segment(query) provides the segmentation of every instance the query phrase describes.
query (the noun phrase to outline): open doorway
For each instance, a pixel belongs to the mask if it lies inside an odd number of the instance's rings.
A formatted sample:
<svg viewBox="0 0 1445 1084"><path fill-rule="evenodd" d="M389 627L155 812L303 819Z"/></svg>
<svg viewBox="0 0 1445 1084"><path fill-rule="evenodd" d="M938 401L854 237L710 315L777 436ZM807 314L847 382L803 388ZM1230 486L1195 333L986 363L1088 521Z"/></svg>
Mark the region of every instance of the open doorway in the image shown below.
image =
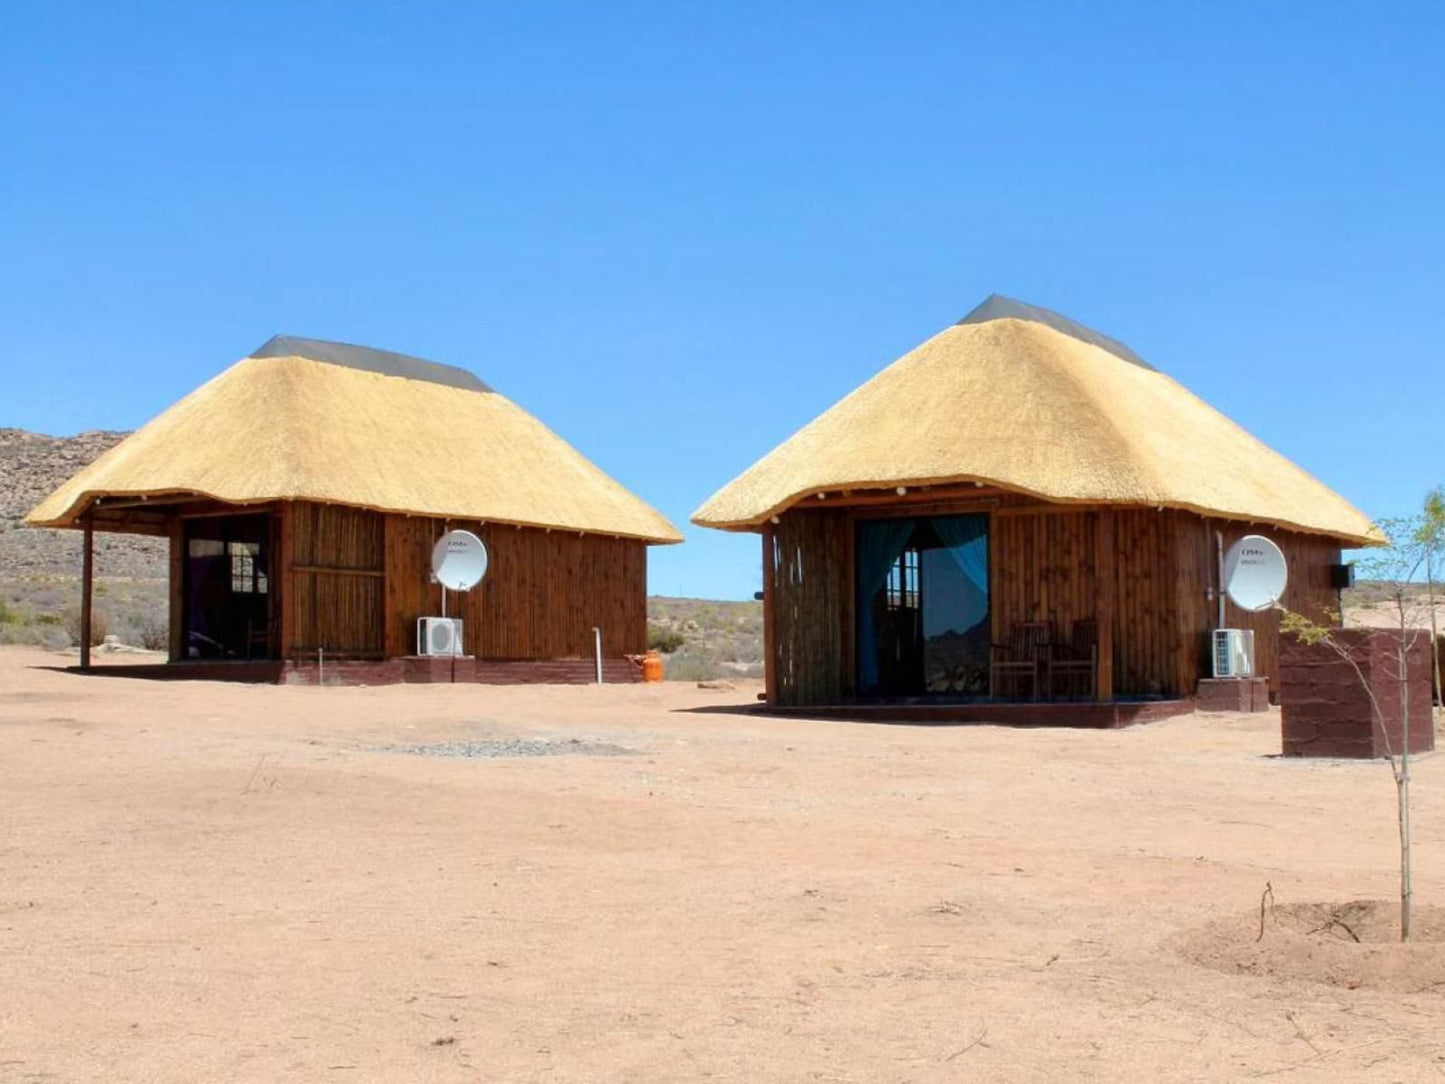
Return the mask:
<svg viewBox="0 0 1445 1084"><path fill-rule="evenodd" d="M267 514L191 518L184 521L182 544L184 548L182 603L183 659L264 659L276 657L275 614L271 554L272 517Z"/></svg>
<svg viewBox="0 0 1445 1084"><path fill-rule="evenodd" d="M944 696L985 699L989 693L990 619L987 515L868 520L858 523L855 553L857 676L860 697Z"/></svg>

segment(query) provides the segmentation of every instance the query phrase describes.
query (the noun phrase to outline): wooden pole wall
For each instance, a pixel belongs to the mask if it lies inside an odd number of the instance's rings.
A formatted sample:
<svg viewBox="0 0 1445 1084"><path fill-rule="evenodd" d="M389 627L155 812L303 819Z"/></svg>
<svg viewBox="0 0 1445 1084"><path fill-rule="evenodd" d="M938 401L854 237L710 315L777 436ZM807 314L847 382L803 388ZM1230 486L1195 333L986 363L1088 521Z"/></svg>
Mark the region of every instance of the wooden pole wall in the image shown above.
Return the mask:
<svg viewBox="0 0 1445 1084"><path fill-rule="evenodd" d="M84 670L90 669L91 661L92 609L93 593L93 512L86 510L83 521L82 590L80 621L80 667Z"/></svg>
<svg viewBox="0 0 1445 1084"><path fill-rule="evenodd" d="M1112 510L1099 511L1095 529L1095 552L1094 556L1096 617L1097 621L1097 659L1096 698L1104 703L1114 698L1114 630L1116 583L1115 570L1115 519Z"/></svg>
<svg viewBox="0 0 1445 1084"><path fill-rule="evenodd" d="M1189 697L1207 667L1207 637L1215 616L1206 598L1213 578L1213 530L1223 529L1226 544L1252 529L1249 525L1206 520L1192 513L1146 507L1050 506L1015 495L982 507L961 502L948 513L990 513L990 613L994 642L1007 642L1012 627L1023 621L1049 621L1058 636L1067 638L1073 622L1093 617L1098 625L1097 699L1108 701L1123 697ZM901 503L895 507L805 507L782 513L780 524L765 529L765 654L771 670L768 697L780 706L840 703L854 697L853 533L859 520L944 511L938 506ZM1336 599L1329 585L1329 566L1341 559L1337 542L1261 526L1256 529L1281 545L1291 566L1285 606L1317 617ZM1278 615L1245 614L1230 606L1227 624L1256 630L1257 671L1277 681Z"/></svg>
<svg viewBox="0 0 1445 1084"><path fill-rule="evenodd" d="M504 661L593 658L593 627L602 628L604 652L610 660L646 651L646 544L639 540L471 521L452 521L450 526L475 532L487 547L490 563L484 580L472 591L450 594L448 612L463 619L466 650L480 659ZM440 613L440 590L430 579L430 553L447 524L440 519L387 515L384 536L384 647L389 658L414 653L416 618Z"/></svg>
<svg viewBox="0 0 1445 1084"><path fill-rule="evenodd" d="M762 530L762 562L764 625L764 665L765 701L770 706L777 705L777 689L776 614L776 568L775 537L773 527L769 525Z"/></svg>
<svg viewBox="0 0 1445 1084"><path fill-rule="evenodd" d="M184 658L185 644L184 584L186 564L184 522L178 515L170 520L169 531L170 549L168 594L169 602L168 644L170 662L176 662Z"/></svg>

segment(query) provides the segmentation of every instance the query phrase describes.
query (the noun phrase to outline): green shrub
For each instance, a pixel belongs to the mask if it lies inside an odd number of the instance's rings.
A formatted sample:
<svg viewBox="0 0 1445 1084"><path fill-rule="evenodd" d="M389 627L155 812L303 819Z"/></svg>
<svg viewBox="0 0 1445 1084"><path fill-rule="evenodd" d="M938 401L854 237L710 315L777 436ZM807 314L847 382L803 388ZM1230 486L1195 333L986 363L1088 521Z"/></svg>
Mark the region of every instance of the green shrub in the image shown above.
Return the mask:
<svg viewBox="0 0 1445 1084"><path fill-rule="evenodd" d="M672 654L685 644L686 638L677 630L649 624L647 632L647 648L666 654Z"/></svg>

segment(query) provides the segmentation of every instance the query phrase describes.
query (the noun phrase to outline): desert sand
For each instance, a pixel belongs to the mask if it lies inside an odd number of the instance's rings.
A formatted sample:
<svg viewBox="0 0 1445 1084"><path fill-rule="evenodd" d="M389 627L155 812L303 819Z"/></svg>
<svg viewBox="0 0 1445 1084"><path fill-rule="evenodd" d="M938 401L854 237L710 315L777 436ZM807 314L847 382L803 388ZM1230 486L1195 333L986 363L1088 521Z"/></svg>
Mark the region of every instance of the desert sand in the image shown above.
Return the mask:
<svg viewBox="0 0 1445 1084"><path fill-rule="evenodd" d="M900 726L776 719L746 713L757 688L715 691L686 686L286 688L85 677L51 670L65 658L29 649L0 649L0 1081L688 1081L1445 1080L1445 991L1440 942L1353 945L1337 929L1313 930L1338 901L1392 898L1398 890L1394 790L1382 763L1280 760L1277 715L1199 714L1117 732ZM1430 755L1415 761L1416 892L1433 940L1445 895L1445 761ZM1256 944L1265 884L1279 907Z"/></svg>

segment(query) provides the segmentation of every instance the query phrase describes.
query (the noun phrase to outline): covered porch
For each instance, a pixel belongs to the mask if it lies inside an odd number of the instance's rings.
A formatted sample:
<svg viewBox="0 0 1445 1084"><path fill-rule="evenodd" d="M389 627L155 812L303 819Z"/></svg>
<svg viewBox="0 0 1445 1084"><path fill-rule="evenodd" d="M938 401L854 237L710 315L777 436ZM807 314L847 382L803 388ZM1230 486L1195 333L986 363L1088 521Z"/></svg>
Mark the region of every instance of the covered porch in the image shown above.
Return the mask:
<svg viewBox="0 0 1445 1084"><path fill-rule="evenodd" d="M971 484L964 493L844 494L789 509L763 528L766 700L772 708L841 707L959 713L970 706L1059 701L1106 704L1117 699L1114 622L1115 512L1065 509Z"/></svg>
<svg viewBox="0 0 1445 1084"><path fill-rule="evenodd" d="M193 668L219 665L249 671L281 660L282 577L277 570L282 542L282 516L278 504L237 505L179 494L141 497L117 496L92 498L78 518L82 536L82 565L80 611L80 668L92 669L91 628L93 623L96 531L151 535L169 538L168 665Z"/></svg>

